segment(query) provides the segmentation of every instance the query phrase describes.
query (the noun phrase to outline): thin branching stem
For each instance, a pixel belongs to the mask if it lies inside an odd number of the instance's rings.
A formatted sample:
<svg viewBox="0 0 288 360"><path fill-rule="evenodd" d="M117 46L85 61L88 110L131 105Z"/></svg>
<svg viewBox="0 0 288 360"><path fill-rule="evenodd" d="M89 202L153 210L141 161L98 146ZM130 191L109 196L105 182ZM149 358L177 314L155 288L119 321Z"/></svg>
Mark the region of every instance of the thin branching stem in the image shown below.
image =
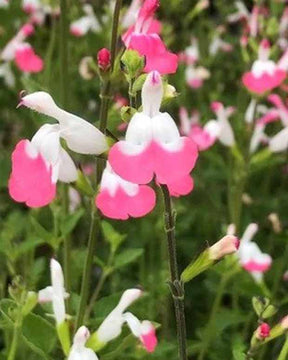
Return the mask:
<svg viewBox="0 0 288 360"><path fill-rule="evenodd" d="M175 213L173 209L170 194L167 185L161 185L162 194L163 194L165 213L164 211L165 223L165 229L167 241L168 250L168 254L170 274L170 287L173 299L175 311L177 331L177 334L179 357L180 360L187 360L186 326L185 318L184 299L184 287L180 280L179 276L177 260L176 238L175 235Z"/></svg>
<svg viewBox="0 0 288 360"><path fill-rule="evenodd" d="M83 272L83 274L80 298L80 303L77 315L75 331L83 324L86 308L88 301L89 292L91 281L92 266L96 247L96 241L100 231L100 218L92 199L91 204L91 221L89 235L87 254ZM111 64L109 76L103 82L100 97L101 101L100 114L100 124L99 129L104 133L106 133L111 84L111 75L113 71L116 54L117 46L118 28L120 11L122 4L122 0L117 0L115 6L113 18L113 22L111 40ZM96 185L99 185L104 167L105 161L98 158L96 160Z"/></svg>

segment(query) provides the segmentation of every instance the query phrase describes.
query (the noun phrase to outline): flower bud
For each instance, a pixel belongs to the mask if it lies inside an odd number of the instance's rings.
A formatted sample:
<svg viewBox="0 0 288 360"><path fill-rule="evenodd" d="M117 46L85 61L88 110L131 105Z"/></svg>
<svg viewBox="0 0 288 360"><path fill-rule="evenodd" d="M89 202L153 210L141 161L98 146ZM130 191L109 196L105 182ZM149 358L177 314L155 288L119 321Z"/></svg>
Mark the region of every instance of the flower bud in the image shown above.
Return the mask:
<svg viewBox="0 0 288 360"><path fill-rule="evenodd" d="M273 230L276 234L280 233L282 231L282 227L279 217L277 213L272 213L270 214L269 214L268 218L271 223Z"/></svg>
<svg viewBox="0 0 288 360"><path fill-rule="evenodd" d="M212 246L209 249L209 255L210 259L214 260L218 260L225 256L226 255L231 254L237 251L239 247L240 243L240 242L237 237L236 237L232 235L226 235L220 240Z"/></svg>
<svg viewBox="0 0 288 360"><path fill-rule="evenodd" d="M120 63L122 71L127 75L129 80L136 78L142 71L145 65L145 58L139 54L136 50L126 50L121 58L121 63Z"/></svg>
<svg viewBox="0 0 288 360"><path fill-rule="evenodd" d="M209 7L210 3L209 0L199 0L197 4L196 5L197 10L200 11L204 10Z"/></svg>
<svg viewBox="0 0 288 360"><path fill-rule="evenodd" d="M270 328L269 324L265 323L262 323L256 330L256 338L259 340L263 340L268 337L270 336Z"/></svg>
<svg viewBox="0 0 288 360"><path fill-rule="evenodd" d="M280 324L283 329L286 330L288 329L288 315L287 315L281 320Z"/></svg>
<svg viewBox="0 0 288 360"><path fill-rule="evenodd" d="M105 72L110 69L111 63L111 55L109 50L105 48L102 48L102 49L98 51L97 58L98 65L99 69Z"/></svg>
<svg viewBox="0 0 288 360"><path fill-rule="evenodd" d="M89 56L85 56L85 57L81 59L78 70L82 78L86 80L91 80L97 74L97 70L96 65L94 62L93 58Z"/></svg>

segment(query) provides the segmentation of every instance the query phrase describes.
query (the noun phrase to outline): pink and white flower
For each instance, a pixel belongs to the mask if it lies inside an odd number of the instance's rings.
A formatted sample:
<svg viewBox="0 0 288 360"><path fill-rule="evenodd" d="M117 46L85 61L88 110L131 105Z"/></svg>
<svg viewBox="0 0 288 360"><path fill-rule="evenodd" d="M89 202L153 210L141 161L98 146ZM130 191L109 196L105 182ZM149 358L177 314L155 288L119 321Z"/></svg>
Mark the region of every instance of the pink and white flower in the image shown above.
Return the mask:
<svg viewBox="0 0 288 360"><path fill-rule="evenodd" d="M52 304L54 316L56 321L57 325L61 325L65 321L66 317L65 304L65 299L69 297L69 294L65 291L64 284L64 278L62 269L60 263L54 259L51 259L50 263L51 281L51 285L39 291L38 296L38 302L41 303L51 302Z"/></svg>
<svg viewBox="0 0 288 360"><path fill-rule="evenodd" d="M277 134L270 138L269 143L269 149L273 152L279 152L284 151L288 149L288 106L283 101L278 94L271 94L268 98L268 99L274 106L275 107L270 110L270 113L274 113L275 115L274 119L271 120L274 121L278 119L280 119L282 124L284 128L277 133Z"/></svg>
<svg viewBox="0 0 288 360"><path fill-rule="evenodd" d="M134 25L136 21L143 2L143 0L132 0L131 4L130 5L122 19L121 22L123 28L126 29Z"/></svg>
<svg viewBox="0 0 288 360"><path fill-rule="evenodd" d="M245 116L245 122L252 126L255 119L255 124L253 132L250 143L250 153L254 153L258 148L261 143L267 145L269 141L269 137L265 133L266 125L278 119L279 117L278 111L275 109L267 109L267 107L262 105L256 105L256 100L252 99L246 111ZM257 119L258 113L262 116Z"/></svg>
<svg viewBox="0 0 288 360"><path fill-rule="evenodd" d="M258 54L258 59L253 63L251 71L244 74L242 78L243 83L248 90L257 94L261 95L279 86L283 82L286 77L286 72L280 62L277 65L273 60L269 60L270 48L270 44L265 38L260 44Z"/></svg>
<svg viewBox="0 0 288 360"><path fill-rule="evenodd" d="M283 12L283 14L280 20L279 29L279 34L278 43L281 49L285 51L287 49L288 43L288 7L286 6Z"/></svg>
<svg viewBox="0 0 288 360"><path fill-rule="evenodd" d="M254 236L258 230L258 225L254 223L250 223L246 229L240 241L240 246L238 251L238 255L241 266L252 275L256 282L261 282L264 273L270 269L272 262L272 257L268 254L262 253L260 249L256 243L251 241Z"/></svg>
<svg viewBox="0 0 288 360"><path fill-rule="evenodd" d="M39 0L22 0L22 9L28 14L32 14L38 11L42 6L41 1Z"/></svg>
<svg viewBox="0 0 288 360"><path fill-rule="evenodd" d="M20 70L25 73L37 73L41 71L42 71L44 66L43 61L35 52L31 45L27 43L23 43L17 47L15 54L15 63L19 69Z"/></svg>
<svg viewBox="0 0 288 360"><path fill-rule="evenodd" d="M1 53L1 59L6 63L10 62L14 60L16 65L22 72L29 73L37 73L43 70L43 61L35 52L31 45L26 42L25 41L27 37L34 33L34 27L28 23L23 25L19 31L13 39L6 45Z"/></svg>
<svg viewBox="0 0 288 360"><path fill-rule="evenodd" d="M219 129L218 138L221 143L226 146L231 147L235 145L235 141L234 134L233 130L229 122L229 117L234 113L235 109L234 107L227 107L225 108L223 104L220 102L214 101L216 102L212 102L211 107L212 111L216 114L217 118L217 122Z"/></svg>
<svg viewBox="0 0 288 360"><path fill-rule="evenodd" d="M9 62L14 60L15 59L15 55L17 48L23 44L27 38L28 37L34 33L34 29L33 25L29 24L24 24L20 29L16 35L10 40L1 52L1 59L5 62Z"/></svg>
<svg viewBox="0 0 288 360"><path fill-rule="evenodd" d="M101 27L94 13L92 5L86 4L83 7L83 11L85 12L85 16L82 17L75 21L71 23L70 28L70 33L76 37L81 37L85 35L90 31L97 33L101 28Z"/></svg>
<svg viewBox="0 0 288 360"><path fill-rule="evenodd" d="M153 210L156 202L156 197L153 189L146 185L142 185L134 184L125 180L124 180L113 171L108 161L106 167L103 173L99 192L95 200L96 205L104 215L110 218L125 220L130 217L141 217Z"/></svg>
<svg viewBox="0 0 288 360"><path fill-rule="evenodd" d="M20 104L28 107L43 114L53 117L58 120L59 124L46 124L41 127L30 141L26 139L19 142L16 147L12 155L12 170L9 182L9 192L11 197L18 202L25 202L27 206L34 207L40 207L49 204L54 198L56 194L56 184L57 180L70 183L77 180L77 171L74 163L70 156L62 147L60 143L60 138L64 139L71 150L83 154L98 154L107 150L107 145L105 137L100 131L91 124L80 118L59 108L49 94L44 92L36 92L22 98Z"/></svg>
<svg viewBox="0 0 288 360"><path fill-rule="evenodd" d="M199 51L198 39L194 37L191 38L191 43L184 51L182 55L182 60L188 65L193 65L199 61L200 54Z"/></svg>
<svg viewBox="0 0 288 360"><path fill-rule="evenodd" d="M22 0L22 7L23 11L27 13L29 16L29 22L36 25L43 25L46 17L48 15L59 15L60 11L59 7L55 7L55 3L53 7L53 9L47 2L40 0Z"/></svg>
<svg viewBox="0 0 288 360"><path fill-rule="evenodd" d="M229 43L225 41L221 38L221 35L225 32L225 28L219 26L209 46L209 54L213 56L218 55L216 54L220 51L225 52L230 52L233 50L233 46Z"/></svg>
<svg viewBox="0 0 288 360"><path fill-rule="evenodd" d="M226 235L208 249L209 253L209 258L214 261L218 260L222 258L227 255L235 253L238 249L240 244L240 242L236 236L230 235Z"/></svg>
<svg viewBox="0 0 288 360"><path fill-rule="evenodd" d="M96 334L96 340L105 346L109 342L117 337L121 334L123 326L126 322L133 335L139 339L147 352L153 352L157 344L157 339L154 326L151 322L147 320L141 321L135 316L131 312L124 312L128 307L142 295L142 291L138 289L129 289L124 292L118 304L112 311L105 319L100 326L95 334L92 335L92 336Z"/></svg>
<svg viewBox="0 0 288 360"><path fill-rule="evenodd" d="M13 88L15 85L15 77L11 69L10 63L8 62L7 62L0 65L0 77L4 79L4 83L10 88Z"/></svg>
<svg viewBox="0 0 288 360"><path fill-rule="evenodd" d="M81 326L77 331L75 335L74 334L73 344L69 353L68 360L98 360L98 358L94 352L94 351L87 347L85 345L90 336L90 334L89 330L85 326Z"/></svg>
<svg viewBox="0 0 288 360"><path fill-rule="evenodd" d="M193 89L197 89L203 86L204 81L210 78L210 74L209 70L208 70L202 66L199 66L195 67L194 65L190 65L186 68L185 73L185 79L187 84Z"/></svg>
<svg viewBox="0 0 288 360"><path fill-rule="evenodd" d="M183 107L181 107L179 113L181 127L180 128L182 134L190 137L194 143L196 143L199 151L203 151L208 149L214 144L218 137L220 133L220 126L216 120L211 120L206 123L203 127L199 124L199 113L197 112L192 113L191 117L189 118L187 110Z"/></svg>
<svg viewBox="0 0 288 360"><path fill-rule="evenodd" d="M9 4L9 1L7 0L0 0L0 8L8 8Z"/></svg>
<svg viewBox="0 0 288 360"><path fill-rule="evenodd" d="M251 13L249 11L243 1L236 1L235 4L237 11L234 13L230 14L227 18L227 20L231 23L233 23L244 20L248 29L248 33L249 33L251 37L256 37L258 33L259 27L259 23L258 19L262 9L257 6L258 5L253 6Z"/></svg>
<svg viewBox="0 0 288 360"><path fill-rule="evenodd" d="M111 149L109 153L109 161L114 171L125 180L139 184L148 184L156 174L156 181L161 184L169 184L179 180L190 173L195 165L198 155L197 147L189 137L181 137L175 123L169 114L160 112L160 108L163 95L163 86L160 74L156 71L149 73L142 89L142 97L143 111L135 114L132 118L128 126L125 138L126 139L115 144Z"/></svg>
<svg viewBox="0 0 288 360"><path fill-rule="evenodd" d="M178 59L177 55L170 52L166 49L165 45L159 36L160 27L159 22L154 21L154 14L159 6L159 0L145 0L145 1L139 12L134 26L130 27L126 33L121 37L127 49L137 50L140 55L145 56L146 60L146 64L144 70L146 72L150 72L156 69L159 73L164 74L175 73L178 65Z"/></svg>

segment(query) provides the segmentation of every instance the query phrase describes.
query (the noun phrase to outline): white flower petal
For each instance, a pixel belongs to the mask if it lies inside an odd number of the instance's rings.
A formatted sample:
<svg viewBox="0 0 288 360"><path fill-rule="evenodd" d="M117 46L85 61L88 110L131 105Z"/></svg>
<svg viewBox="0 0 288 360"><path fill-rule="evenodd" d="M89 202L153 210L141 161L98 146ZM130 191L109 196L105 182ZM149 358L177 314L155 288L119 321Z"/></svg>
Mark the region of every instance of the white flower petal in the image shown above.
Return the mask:
<svg viewBox="0 0 288 360"><path fill-rule="evenodd" d="M153 71L148 74L143 86L142 91L142 97L143 113L152 118L152 117L156 116L159 112L163 96L163 87L162 80L160 75L157 71Z"/></svg>
<svg viewBox="0 0 288 360"><path fill-rule="evenodd" d="M280 152L286 150L288 147L288 127L286 127L279 132L273 137L271 138L269 143L269 147L272 152Z"/></svg>
<svg viewBox="0 0 288 360"><path fill-rule="evenodd" d="M68 183L76 181L78 177L77 170L75 165L72 159L68 153L62 148L60 149L59 164L59 168L58 179L63 182Z"/></svg>

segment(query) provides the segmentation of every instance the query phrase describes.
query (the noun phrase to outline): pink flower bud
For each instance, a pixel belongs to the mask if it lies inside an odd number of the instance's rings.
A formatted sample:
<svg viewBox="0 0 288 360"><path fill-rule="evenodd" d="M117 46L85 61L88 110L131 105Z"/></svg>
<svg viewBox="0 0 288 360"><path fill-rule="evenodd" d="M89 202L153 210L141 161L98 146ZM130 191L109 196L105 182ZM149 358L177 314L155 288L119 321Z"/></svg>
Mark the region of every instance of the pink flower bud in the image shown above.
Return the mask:
<svg viewBox="0 0 288 360"><path fill-rule="evenodd" d="M214 260L218 260L225 256L226 255L231 254L237 251L239 247L240 243L240 242L237 237L236 237L232 235L226 235L220 240L212 246L209 249L209 255L210 259Z"/></svg>
<svg viewBox="0 0 288 360"><path fill-rule="evenodd" d="M281 320L280 324L283 329L286 330L288 329L288 315L287 315Z"/></svg>
<svg viewBox="0 0 288 360"><path fill-rule="evenodd" d="M26 37L27 37L33 34L34 32L34 28L32 24L28 23L25 24L21 27L20 32Z"/></svg>
<svg viewBox="0 0 288 360"><path fill-rule="evenodd" d="M103 48L98 52L97 56L98 66L102 71L106 71L110 68L111 62L111 55L109 50L105 48Z"/></svg>
<svg viewBox="0 0 288 360"><path fill-rule="evenodd" d="M260 44L260 46L264 48L265 49L269 49L270 48L270 44L268 40L269 39L263 39Z"/></svg>
<svg viewBox="0 0 288 360"><path fill-rule="evenodd" d="M240 44L242 47L246 47L248 43L248 39L247 35L242 35L244 36L241 36L240 40Z"/></svg>
<svg viewBox="0 0 288 360"><path fill-rule="evenodd" d="M223 104L221 102L215 101L211 103L211 107L210 105L212 111L216 113L222 109L223 109Z"/></svg>
<svg viewBox="0 0 288 360"><path fill-rule="evenodd" d="M269 324L265 323L262 323L256 330L256 338L260 340L262 340L270 336L270 328Z"/></svg>

